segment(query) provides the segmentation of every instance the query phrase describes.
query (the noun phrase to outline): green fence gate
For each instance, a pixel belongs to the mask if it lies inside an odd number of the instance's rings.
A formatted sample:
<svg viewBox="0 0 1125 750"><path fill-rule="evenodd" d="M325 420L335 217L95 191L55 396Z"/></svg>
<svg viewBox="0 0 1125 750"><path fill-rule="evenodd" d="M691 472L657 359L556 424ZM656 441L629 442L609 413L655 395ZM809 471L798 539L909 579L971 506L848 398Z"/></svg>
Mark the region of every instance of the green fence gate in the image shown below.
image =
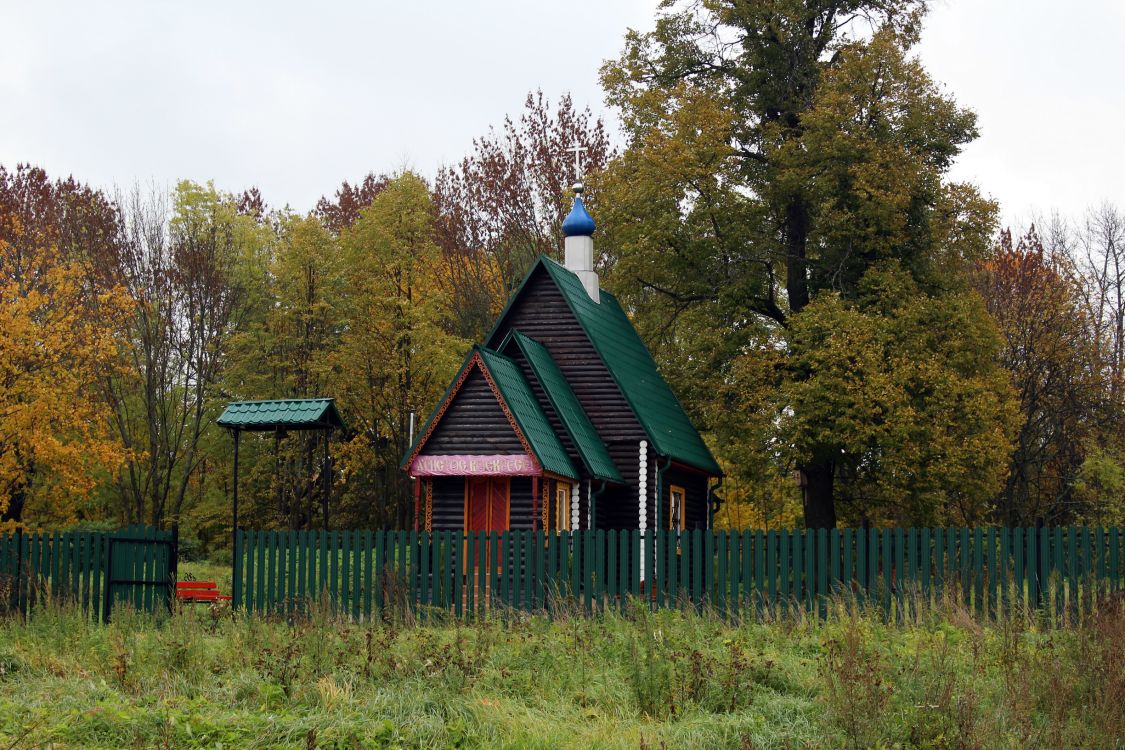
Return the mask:
<svg viewBox="0 0 1125 750"><path fill-rule="evenodd" d="M115 532L12 532L0 535L0 608L25 615L37 606L49 602L75 605L96 619L107 620L114 606L126 602L139 609L150 611L169 604L174 593L178 536L175 530L165 531L139 526L131 526Z"/></svg>

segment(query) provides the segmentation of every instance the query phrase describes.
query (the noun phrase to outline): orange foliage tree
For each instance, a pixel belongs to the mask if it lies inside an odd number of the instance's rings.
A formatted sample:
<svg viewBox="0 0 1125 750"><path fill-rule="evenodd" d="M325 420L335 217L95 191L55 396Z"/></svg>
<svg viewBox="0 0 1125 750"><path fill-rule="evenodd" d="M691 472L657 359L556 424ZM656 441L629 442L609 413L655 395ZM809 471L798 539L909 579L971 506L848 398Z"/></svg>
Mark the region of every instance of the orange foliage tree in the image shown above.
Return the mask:
<svg viewBox="0 0 1125 750"><path fill-rule="evenodd" d="M1109 399L1108 370L1100 364L1098 321L1085 309L1082 283L1071 257L1047 248L1033 225L1026 234L1014 241L1010 231L1002 231L995 255L979 265L978 287L1004 339L999 361L1009 371L1020 400L1020 418L1015 448L1010 459L1005 483L996 500L995 521L1009 525L1029 525L1040 519L1052 524L1072 523L1092 515L1091 499L1080 491L1103 436L1116 434L1116 415Z"/></svg>
<svg viewBox="0 0 1125 750"><path fill-rule="evenodd" d="M0 529L32 522L66 522L80 516L81 501L94 487L103 471L115 469L125 457L124 447L107 432L108 411L98 389L105 373L118 359L117 325L128 308L126 295L117 288L95 291L84 268L77 262L64 260L53 246L35 247L0 239ZM4 236L23 236L19 222L12 214L0 217Z"/></svg>

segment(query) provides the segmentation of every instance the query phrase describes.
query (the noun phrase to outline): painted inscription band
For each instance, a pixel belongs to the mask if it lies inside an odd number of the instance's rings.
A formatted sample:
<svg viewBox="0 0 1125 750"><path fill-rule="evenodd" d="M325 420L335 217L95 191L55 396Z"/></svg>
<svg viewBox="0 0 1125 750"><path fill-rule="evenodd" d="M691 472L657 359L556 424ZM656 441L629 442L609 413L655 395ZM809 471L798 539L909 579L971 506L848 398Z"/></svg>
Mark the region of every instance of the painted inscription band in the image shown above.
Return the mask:
<svg viewBox="0 0 1125 750"><path fill-rule="evenodd" d="M417 456L411 466L410 473L416 477L439 476L539 476L542 472L534 460L527 454L516 455L465 455Z"/></svg>

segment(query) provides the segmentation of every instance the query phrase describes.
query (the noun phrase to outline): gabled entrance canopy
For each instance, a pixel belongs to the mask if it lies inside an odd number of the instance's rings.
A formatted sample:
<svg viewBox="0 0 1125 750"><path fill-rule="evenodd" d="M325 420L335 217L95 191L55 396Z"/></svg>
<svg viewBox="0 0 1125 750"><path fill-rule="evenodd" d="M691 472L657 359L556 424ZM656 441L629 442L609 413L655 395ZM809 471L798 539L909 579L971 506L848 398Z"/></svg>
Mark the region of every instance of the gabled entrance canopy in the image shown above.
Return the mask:
<svg viewBox="0 0 1125 750"><path fill-rule="evenodd" d="M589 474L595 479L618 483L624 482L607 449L548 350L538 342L513 329L505 339L500 349L505 352L509 346L515 346L522 353L551 406L555 411L571 439L580 458Z"/></svg>
<svg viewBox="0 0 1125 750"><path fill-rule="evenodd" d="M403 465L414 477L452 475L539 476L546 473L577 480L578 474L516 363L501 353L474 345L456 377L418 437ZM423 455L428 441L447 413L467 379L476 369L483 375L507 421L509 429L515 434L523 448L523 454L460 453L456 455Z"/></svg>

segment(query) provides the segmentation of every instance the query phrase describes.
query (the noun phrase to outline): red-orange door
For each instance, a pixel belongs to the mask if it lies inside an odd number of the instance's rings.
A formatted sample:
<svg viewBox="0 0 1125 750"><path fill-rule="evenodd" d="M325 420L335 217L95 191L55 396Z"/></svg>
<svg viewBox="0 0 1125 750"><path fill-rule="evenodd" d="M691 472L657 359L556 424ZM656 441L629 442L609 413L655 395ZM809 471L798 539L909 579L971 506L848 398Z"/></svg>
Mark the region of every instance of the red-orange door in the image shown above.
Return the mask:
<svg viewBox="0 0 1125 750"><path fill-rule="evenodd" d="M466 531L488 532L495 531L505 531L509 529L510 515L510 483L508 477L467 477ZM489 555L492 560L500 560L502 551L499 546L494 550L490 551Z"/></svg>

